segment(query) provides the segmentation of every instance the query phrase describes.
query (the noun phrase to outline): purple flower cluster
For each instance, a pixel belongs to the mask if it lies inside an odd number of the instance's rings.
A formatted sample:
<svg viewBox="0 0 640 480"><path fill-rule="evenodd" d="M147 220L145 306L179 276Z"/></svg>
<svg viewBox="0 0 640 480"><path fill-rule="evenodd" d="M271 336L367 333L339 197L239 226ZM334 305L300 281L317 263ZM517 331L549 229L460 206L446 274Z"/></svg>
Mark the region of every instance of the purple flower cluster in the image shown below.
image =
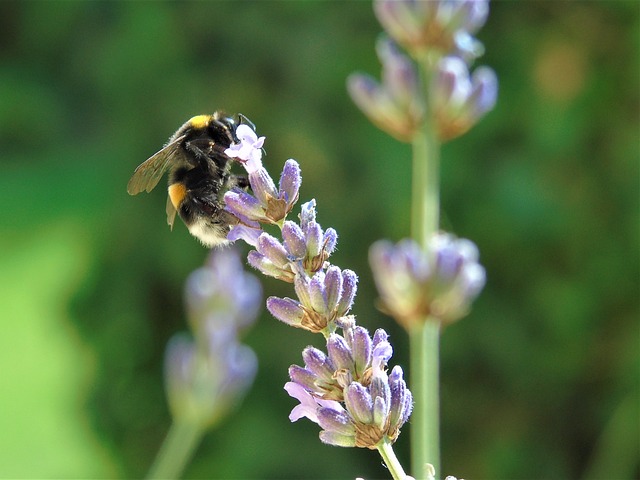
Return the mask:
<svg viewBox="0 0 640 480"><path fill-rule="evenodd" d="M278 190L263 165L255 160L256 138L248 138L245 146L231 146L237 151L242 151L249 160L244 163L248 173L253 194L237 190L225 194L226 209L240 219L240 224L234 226L229 235L230 240L242 239L256 248L247 255L249 264L264 274L294 284L298 299L269 297L267 301L267 307L274 317L291 326L306 329L315 333L321 332L327 335L337 329L337 322L349 314L357 288L357 277L353 271L332 266L326 261L336 248L337 234L333 228L323 229L316 220L315 199L302 205L298 223L285 219L297 201L301 180L300 168L294 160L287 160L281 175ZM261 224L279 225L282 240L262 230Z"/></svg>
<svg viewBox="0 0 640 480"><path fill-rule="evenodd" d="M214 251L206 265L192 273L187 281L186 294L187 309L193 336L178 333L168 344L165 359L166 388L171 411L174 418L205 429L210 427L238 403L252 383L257 369L257 360L252 350L239 342L239 332L252 324L258 313L261 297L261 285L254 276L244 273L238 254L232 249Z"/></svg>
<svg viewBox="0 0 640 480"><path fill-rule="evenodd" d="M472 36L485 24L488 14L488 0L434 0L426 1L404 0L374 0L374 8L377 18L388 33L400 44L417 57L429 53L436 52L442 55L452 54L466 58L474 58L482 54L483 46Z"/></svg>
<svg viewBox="0 0 640 480"><path fill-rule="evenodd" d="M401 367L396 366L387 375L386 366L393 352L385 330L378 329L371 339L366 329L352 324L343 326L344 336L332 333L327 340L327 354L313 347L308 347L303 351L304 367L293 365L289 371L291 381L284 386L289 394L301 402L290 413L291 422L306 417L321 426L320 439L325 443L338 446L375 449L383 442L394 442L400 433L400 429L410 416L412 408L412 396L405 383Z"/></svg>
<svg viewBox="0 0 640 480"><path fill-rule="evenodd" d="M488 14L488 0L442 0L424 1L402 0L375 0L374 5L377 17L391 39L384 37L378 42L377 51L383 67L381 84L366 74L356 73L348 77L347 87L354 102L375 125L401 141L411 142L425 121L433 124L440 140L447 141L466 132L495 106L497 94L497 79L493 71L487 67L480 67L470 76L468 65L483 53L483 45L472 36L484 25ZM404 47L422 70L423 77L430 79L425 85L420 85L417 67L396 46L394 42Z"/></svg>
<svg viewBox="0 0 640 480"><path fill-rule="evenodd" d="M425 252L413 240L404 240L395 245L387 241L380 241L373 245L370 251L370 262L381 299L382 308L408 329L415 323L430 315L444 323L451 323L466 315L472 302L483 288L485 281L485 270L478 262L478 249L470 240L456 238L448 234L439 233L433 236Z"/></svg>
<svg viewBox="0 0 640 480"><path fill-rule="evenodd" d="M232 148L248 171L253 194L237 191L226 193L227 210L241 219L241 224L234 226L229 235L230 240L242 239L256 248L247 255L249 264L266 275L292 284L297 298L268 297L266 306L274 317L288 325L325 335L328 354L309 346L303 351L304 367L293 365L289 371L291 381L284 388L301 403L291 412L290 419L294 421L304 416L322 426L321 441L332 445L365 447L373 449L395 441L403 424L407 421L412 409L412 396L403 379L402 369L396 365L388 375L386 367L392 353L386 332L378 329L372 339L364 328L355 325L355 318L350 312L357 290L357 276L353 271L332 265L327 261L337 245L337 232L331 228L323 229L316 221L315 200L302 204L299 223L285 219L297 199L301 181L300 170L293 160L288 161L282 173L278 190L260 162L258 148L262 147L254 133ZM282 240L262 230L261 224L278 225ZM336 333L340 328L344 335Z"/></svg>

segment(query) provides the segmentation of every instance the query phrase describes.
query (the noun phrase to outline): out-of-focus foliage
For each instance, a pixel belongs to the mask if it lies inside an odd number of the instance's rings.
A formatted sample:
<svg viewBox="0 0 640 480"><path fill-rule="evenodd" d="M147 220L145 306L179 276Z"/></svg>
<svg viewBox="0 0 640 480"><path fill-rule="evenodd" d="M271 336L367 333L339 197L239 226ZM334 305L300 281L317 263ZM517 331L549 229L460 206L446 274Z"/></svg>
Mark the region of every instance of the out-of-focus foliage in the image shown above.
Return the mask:
<svg viewBox="0 0 640 480"><path fill-rule="evenodd" d="M162 355L167 338L186 327L181 295L187 274L202 264L207 254L179 222L171 233L165 223L163 188L134 198L126 195L126 183L135 166L153 153L190 116L219 109L247 114L267 138L265 163L275 176L289 156L298 160L303 171L302 200L317 198L319 222L341 234L334 263L358 271L361 281L355 309L363 326L390 330L396 361L406 367L408 343L401 329L375 310L373 282L366 263L368 246L382 236L396 241L409 233L410 150L372 127L346 97L345 79L353 70L379 72L374 46L379 30L369 2L254 2L0 2L0 252L0 477L141 477L149 466L170 422L162 385ZM488 23L479 36L488 52L480 61L495 68L501 85L498 106L474 130L444 147L442 171L443 227L478 243L489 281L470 316L446 330L442 340L443 472L466 478L632 478L638 476L638 352L639 6L637 2L528 2L493 2ZM255 386L237 413L208 435L186 473L187 477L230 478L371 478L388 476L375 452L320 445L315 424L286 420L294 403L283 390L289 364L299 363L301 348L320 339L264 316L247 341L257 352L261 366ZM265 294L287 296L286 285L265 279ZM401 460L408 466L408 425L397 443Z"/></svg>

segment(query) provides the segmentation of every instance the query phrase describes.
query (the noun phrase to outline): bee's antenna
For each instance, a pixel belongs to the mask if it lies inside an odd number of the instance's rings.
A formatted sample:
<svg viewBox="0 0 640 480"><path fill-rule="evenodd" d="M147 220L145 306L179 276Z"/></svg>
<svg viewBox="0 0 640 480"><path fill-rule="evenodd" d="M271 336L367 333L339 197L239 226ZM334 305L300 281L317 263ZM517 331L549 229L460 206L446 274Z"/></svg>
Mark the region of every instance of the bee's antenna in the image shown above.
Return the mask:
<svg viewBox="0 0 640 480"><path fill-rule="evenodd" d="M247 117L244 114L240 113L238 114L238 118L241 124L242 123L246 124L249 126L255 131L256 131L256 128L253 122Z"/></svg>

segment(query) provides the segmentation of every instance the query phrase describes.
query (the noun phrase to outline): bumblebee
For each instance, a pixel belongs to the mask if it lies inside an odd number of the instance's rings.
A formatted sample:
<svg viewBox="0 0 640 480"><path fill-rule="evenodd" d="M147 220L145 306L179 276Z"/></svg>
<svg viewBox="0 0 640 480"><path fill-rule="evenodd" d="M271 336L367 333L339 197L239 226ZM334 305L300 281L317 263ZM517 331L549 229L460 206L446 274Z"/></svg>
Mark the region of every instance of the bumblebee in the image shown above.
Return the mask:
<svg viewBox="0 0 640 480"><path fill-rule="evenodd" d="M137 167L127 186L127 190L130 195L135 195L143 191L149 192L154 188L165 173L169 171L168 197L166 205L167 223L172 229L177 212L191 233L208 248L227 243L226 237L231 226L238 222L237 218L224 210L223 196L231 188L237 187L247 190L249 183L247 177L231 173L231 159L224 152L233 143L237 143L236 131L238 124L247 123L253 128L249 121L240 115L237 119L229 117L219 111L211 115L200 115L192 117L174 133L163 148Z"/></svg>

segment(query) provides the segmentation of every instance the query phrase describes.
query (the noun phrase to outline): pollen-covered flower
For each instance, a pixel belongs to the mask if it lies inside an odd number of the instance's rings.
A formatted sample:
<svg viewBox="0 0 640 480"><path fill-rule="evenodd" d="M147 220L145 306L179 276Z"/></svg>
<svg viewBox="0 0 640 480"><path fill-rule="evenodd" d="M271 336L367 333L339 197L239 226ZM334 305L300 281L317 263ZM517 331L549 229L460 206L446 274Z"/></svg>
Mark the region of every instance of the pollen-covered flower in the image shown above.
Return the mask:
<svg viewBox="0 0 640 480"><path fill-rule="evenodd" d="M483 53L483 46L472 36L485 24L488 14L488 0L434 0L426 1L404 0L375 0L374 9L378 20L393 39L406 48L417 58L427 53L443 55L455 54L470 59L476 58Z"/></svg>
<svg viewBox="0 0 640 480"><path fill-rule="evenodd" d="M438 233L432 238L425 253L413 240L404 240L395 245L387 241L380 241L373 245L370 251L370 262L381 299L381 307L406 328L410 329L414 322L421 321L427 316L435 317L444 323L451 323L466 315L472 302L485 284L485 270L478 262L478 252L476 247L470 240L458 239L448 234Z"/></svg>
<svg viewBox="0 0 640 480"><path fill-rule="evenodd" d="M382 130L402 141L411 141L415 132L422 120L424 114L418 89L418 76L415 68L409 58L400 53L396 45L387 37L383 36L377 43L377 52L383 67L381 84L366 74L352 74L348 79L347 87L353 100L371 121Z"/></svg>
<svg viewBox="0 0 640 480"><path fill-rule="evenodd" d="M299 189L301 184L301 179L299 165L295 160L289 159L285 164L280 179L278 189L265 168L261 165L254 170L247 169L250 185L254 195L236 188L225 193L224 199L226 204L226 210L235 215L241 220L246 219L250 222L255 222L273 224L278 224L282 222L298 200Z"/></svg>
<svg viewBox="0 0 640 480"><path fill-rule="evenodd" d="M296 275L294 279L294 285L299 301L290 298L268 297L267 302L267 308L274 317L283 322L294 327L305 329L315 333L322 332L331 332L335 330L337 321L346 316L351 308L354 300L357 288L357 275L352 271L347 269L343 270L336 266L330 266L326 272L318 271L311 278L304 274Z"/></svg>
<svg viewBox="0 0 640 480"><path fill-rule="evenodd" d="M289 418L293 421L305 416L321 426L320 439L325 443L338 446L358 447L374 449L383 441L394 442L399 434L400 428L409 418L412 408L412 396L403 379L402 369L396 365L388 376L385 368L393 352L386 331L379 329L371 340L366 330L360 327L346 329L344 338L336 334L331 335L327 342L328 355L310 346L303 353L305 368L293 366L289 370L292 381L284 385L287 392L301 402L292 412Z"/></svg>
<svg viewBox="0 0 640 480"><path fill-rule="evenodd" d="M448 140L463 134L478 122L480 118L493 108L496 102L498 85L495 73L489 67L478 67L470 77L467 64L461 59L457 57L446 57L439 62L430 90L430 100L431 114L434 119L440 140Z"/></svg>
<svg viewBox="0 0 640 480"><path fill-rule="evenodd" d="M214 251L205 266L193 272L187 280L186 295L187 311L194 338L184 334L178 334L168 344L165 356L165 382L170 408L174 418L207 429L237 404L251 384L257 369L257 359L252 350L239 342L239 331L244 329L255 320L261 299L261 287L255 277L244 272L238 254L232 249Z"/></svg>

